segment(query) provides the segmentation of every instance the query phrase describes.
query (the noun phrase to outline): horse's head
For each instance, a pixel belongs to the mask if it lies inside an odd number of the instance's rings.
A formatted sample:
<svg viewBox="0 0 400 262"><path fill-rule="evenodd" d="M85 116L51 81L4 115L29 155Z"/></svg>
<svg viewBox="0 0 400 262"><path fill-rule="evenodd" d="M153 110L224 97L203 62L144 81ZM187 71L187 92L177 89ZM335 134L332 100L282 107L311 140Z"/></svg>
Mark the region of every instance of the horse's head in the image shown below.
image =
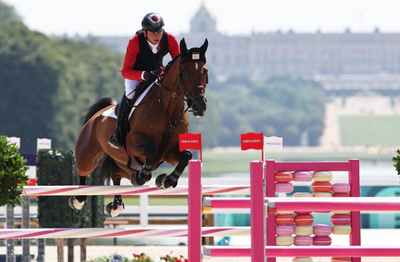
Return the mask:
<svg viewBox="0 0 400 262"><path fill-rule="evenodd" d="M192 108L193 113L196 117L200 117L204 116L206 109L207 105L207 101L204 95L207 82L208 82L208 70L206 66L205 67L206 61L205 53L209 44L207 38L200 48L196 47L188 50L185 42L184 37L180 43L181 57L180 62L180 66L179 79L181 87L187 99L188 106Z"/></svg>

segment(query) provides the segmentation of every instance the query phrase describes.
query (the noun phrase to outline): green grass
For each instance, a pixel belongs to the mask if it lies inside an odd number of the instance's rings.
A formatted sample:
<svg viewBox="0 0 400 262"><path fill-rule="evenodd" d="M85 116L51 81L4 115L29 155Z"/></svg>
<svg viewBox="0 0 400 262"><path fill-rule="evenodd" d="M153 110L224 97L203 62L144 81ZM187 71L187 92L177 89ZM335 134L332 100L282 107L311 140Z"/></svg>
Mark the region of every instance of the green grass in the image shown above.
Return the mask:
<svg viewBox="0 0 400 262"><path fill-rule="evenodd" d="M250 161L259 160L261 159L261 151L249 150L240 152L240 148L237 152L217 152L205 150L203 153L203 159L202 174L208 177L213 176L217 176L223 173L249 172ZM267 159L273 159L277 161L346 161L349 159L358 159L362 162L388 162L392 161L392 157L396 156L396 152L389 152L369 153L341 152L309 152L308 150L304 150L304 152L287 152L289 151L271 153L267 152L265 154ZM152 174L157 175L161 173L171 173L174 168L168 165L163 165ZM183 176L187 178L187 168Z"/></svg>
<svg viewBox="0 0 400 262"><path fill-rule="evenodd" d="M339 118L341 140L341 144L345 146L355 146L360 145L371 146L375 145L390 146L396 146L400 144L400 116L343 116Z"/></svg>

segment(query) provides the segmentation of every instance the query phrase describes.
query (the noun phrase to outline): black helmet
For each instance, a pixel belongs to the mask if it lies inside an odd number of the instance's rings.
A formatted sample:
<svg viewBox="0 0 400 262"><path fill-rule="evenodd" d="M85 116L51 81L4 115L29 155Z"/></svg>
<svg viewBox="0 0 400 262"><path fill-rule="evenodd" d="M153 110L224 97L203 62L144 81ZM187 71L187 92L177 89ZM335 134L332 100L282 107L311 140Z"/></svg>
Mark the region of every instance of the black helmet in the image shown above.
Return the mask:
<svg viewBox="0 0 400 262"><path fill-rule="evenodd" d="M165 25L162 17L157 13L152 12L145 15L142 21L142 29L144 30L148 30L152 32L159 32L163 30L163 26Z"/></svg>

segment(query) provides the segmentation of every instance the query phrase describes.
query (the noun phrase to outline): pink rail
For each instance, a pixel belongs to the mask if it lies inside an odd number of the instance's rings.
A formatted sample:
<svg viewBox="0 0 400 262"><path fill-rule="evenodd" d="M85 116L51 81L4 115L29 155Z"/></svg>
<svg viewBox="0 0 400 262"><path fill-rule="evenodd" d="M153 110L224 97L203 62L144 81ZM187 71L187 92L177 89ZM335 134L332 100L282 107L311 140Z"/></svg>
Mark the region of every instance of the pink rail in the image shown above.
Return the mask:
<svg viewBox="0 0 400 262"><path fill-rule="evenodd" d="M356 198L295 198L297 199L289 198L265 198L264 201L268 208L268 213L276 213L276 211L290 211L294 210L301 211L338 211L342 210L357 211L400 211L400 203L399 198L393 197L360 197ZM206 197L203 201L204 206L219 209L251 208L251 199L243 197L239 198L218 198Z"/></svg>
<svg viewBox="0 0 400 262"><path fill-rule="evenodd" d="M289 247L277 246L265 246L265 256L273 258L276 257L351 257L355 258L366 257L380 257L384 255L386 257L400 257L400 248L391 246L367 246L363 247L359 246L333 246L323 247L303 246L299 247L293 246ZM203 256L216 257L251 257L252 252L250 247L232 247L210 246L203 247ZM265 261L263 260L259 260L256 262Z"/></svg>

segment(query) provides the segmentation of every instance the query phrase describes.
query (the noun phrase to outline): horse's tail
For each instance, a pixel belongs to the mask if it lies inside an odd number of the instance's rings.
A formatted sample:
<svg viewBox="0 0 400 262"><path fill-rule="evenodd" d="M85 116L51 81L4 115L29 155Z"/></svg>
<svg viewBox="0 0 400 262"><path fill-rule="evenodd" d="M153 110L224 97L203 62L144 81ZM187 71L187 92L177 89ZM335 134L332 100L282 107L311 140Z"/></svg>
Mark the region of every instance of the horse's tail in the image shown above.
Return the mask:
<svg viewBox="0 0 400 262"><path fill-rule="evenodd" d="M105 185L103 184L109 185L112 178L113 172L113 168L116 164L114 160L108 155L107 155L104 161L97 169L95 173L98 180L97 183L100 185Z"/></svg>
<svg viewBox="0 0 400 262"><path fill-rule="evenodd" d="M95 114L100 110L104 108L117 103L117 101L113 98L109 97L105 97L100 99L90 106L86 114L84 118L83 116L83 122L84 124Z"/></svg>

